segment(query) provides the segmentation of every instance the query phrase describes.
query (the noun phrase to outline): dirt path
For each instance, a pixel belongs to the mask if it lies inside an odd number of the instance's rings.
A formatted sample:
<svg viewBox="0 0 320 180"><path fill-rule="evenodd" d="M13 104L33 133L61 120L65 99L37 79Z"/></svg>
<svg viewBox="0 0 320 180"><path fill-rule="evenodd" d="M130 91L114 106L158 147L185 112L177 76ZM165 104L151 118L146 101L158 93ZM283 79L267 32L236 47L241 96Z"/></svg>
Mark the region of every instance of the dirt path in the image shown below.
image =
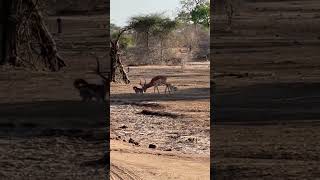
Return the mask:
<svg viewBox="0 0 320 180"><path fill-rule="evenodd" d="M111 143L111 155L112 159L111 166L111 180L119 180L123 179L128 180L149 180L147 179L160 180L178 179L189 180L194 180L199 179L204 180L209 179L210 167L210 162L209 158L201 156L194 156L190 157L176 153L172 152L165 152L154 150L149 150L138 147L134 147L120 141L112 140Z"/></svg>

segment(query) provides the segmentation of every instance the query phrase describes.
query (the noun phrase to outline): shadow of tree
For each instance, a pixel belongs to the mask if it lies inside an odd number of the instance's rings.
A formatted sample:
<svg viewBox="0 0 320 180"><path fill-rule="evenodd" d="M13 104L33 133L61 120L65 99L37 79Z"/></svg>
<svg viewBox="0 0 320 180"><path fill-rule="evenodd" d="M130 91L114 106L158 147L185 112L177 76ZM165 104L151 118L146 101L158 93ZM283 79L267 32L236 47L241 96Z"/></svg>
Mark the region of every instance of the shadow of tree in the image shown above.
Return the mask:
<svg viewBox="0 0 320 180"><path fill-rule="evenodd" d="M295 83L281 83L259 84L223 90L223 92L218 89L213 97L211 106L213 110L213 121L218 124L222 124L230 122L234 122L242 124L247 124L245 123L253 124L257 123L262 124L278 123L283 121L318 120L320 119L320 83L312 83L299 82Z"/></svg>
<svg viewBox="0 0 320 180"><path fill-rule="evenodd" d="M5 104L0 104L0 129L4 130L5 129L9 130L9 131L17 129L23 129L26 131L45 129L74 129L69 132L77 133L76 129L84 129L103 128L107 128L109 121L109 112L107 107L109 103L105 103L93 102L87 103L76 101L44 101L40 102L15 103Z"/></svg>
<svg viewBox="0 0 320 180"><path fill-rule="evenodd" d="M111 104L117 100L124 101L144 102L145 101L169 101L190 100L194 101L199 100L205 100L210 98L210 88L191 88L183 89L179 90L172 94L166 94L162 91L161 90L159 95L156 90L156 93L153 93L153 88L149 88L148 93L142 94L127 93L123 94L111 94L110 101L111 99Z"/></svg>

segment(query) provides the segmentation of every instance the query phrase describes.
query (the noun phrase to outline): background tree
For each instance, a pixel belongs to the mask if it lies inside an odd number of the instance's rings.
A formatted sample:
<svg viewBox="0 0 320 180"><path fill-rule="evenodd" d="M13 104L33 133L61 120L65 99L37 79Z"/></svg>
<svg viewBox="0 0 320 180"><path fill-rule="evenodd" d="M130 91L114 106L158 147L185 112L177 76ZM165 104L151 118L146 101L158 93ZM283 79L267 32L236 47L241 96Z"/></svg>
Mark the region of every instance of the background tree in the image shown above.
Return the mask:
<svg viewBox="0 0 320 180"><path fill-rule="evenodd" d="M164 43L170 33L177 28L178 24L178 22L174 20L168 19L170 18L160 17L158 21L154 26L152 30L152 35L153 35L158 38L159 38L160 42L160 60L162 63L163 59Z"/></svg>
<svg viewBox="0 0 320 180"><path fill-rule="evenodd" d="M181 4L180 11L177 18L179 20L186 23L191 23L197 25L201 25L208 28L210 25L210 7L209 0L181 0L180 3Z"/></svg>
<svg viewBox="0 0 320 180"><path fill-rule="evenodd" d="M197 5L190 13L191 18L192 19L190 20L196 24L203 25L204 27L209 28L210 24L210 7L209 2L205 2L207 3Z"/></svg>
<svg viewBox="0 0 320 180"><path fill-rule="evenodd" d="M145 59L145 62L147 62L150 64L154 63L152 58L150 58L151 48L151 42L152 38L155 38L160 40L160 58L162 61L163 57L163 44L165 39L169 33L173 31L176 27L177 26L177 22L167 17L166 17L161 13L153 13L153 14L137 16L132 17L129 22L129 26L133 28L133 29L136 33L137 34L135 39L136 43L139 47L143 44L145 45L142 48L143 53L143 57L140 57ZM154 42L158 44L159 41Z"/></svg>
<svg viewBox="0 0 320 180"><path fill-rule="evenodd" d="M120 82L116 79L119 79L127 84L131 83L127 74L124 69L124 67L121 60L120 54L119 41L122 35L127 31L131 29L129 26L124 28L119 29L118 33L113 36L110 41L111 49L110 48L111 67L111 82Z"/></svg>
<svg viewBox="0 0 320 180"><path fill-rule="evenodd" d="M210 5L209 0L181 0L180 2L181 6L177 17L177 20L183 23L190 24L194 25L194 33L191 34L191 40L188 44L190 51L197 45L195 44L199 44L198 33L199 33L198 29L198 25L208 30L208 29L210 25Z"/></svg>
<svg viewBox="0 0 320 180"><path fill-rule="evenodd" d="M121 55L120 51L125 49L129 46L133 46L134 42L133 41L132 31L134 31L138 34L143 37L143 40L138 40L137 44L144 44L143 49L143 53L138 53L143 55L145 59L150 60L149 56L150 48L150 37L157 37L160 41L160 48L161 60L163 56L163 44L167 35L174 29L177 25L176 21L171 20L168 18L164 17L160 14L149 14L151 15L139 16L135 16L130 19L129 25L123 28L118 27L112 23L111 26L111 61L111 68L112 66L111 74L111 78L112 82L118 82L118 79L128 84L130 81L124 69L121 59ZM141 43L144 41L146 43Z"/></svg>
<svg viewBox="0 0 320 180"><path fill-rule="evenodd" d="M160 23L162 19L160 14L151 14L149 15L144 15L131 17L130 21L129 22L129 26L133 28L137 33L144 35L143 37L145 40L145 47L148 51L149 47L149 41L150 35L151 35L154 28Z"/></svg>
<svg viewBox="0 0 320 180"><path fill-rule="evenodd" d="M192 0L184 0L178 17L173 20L163 15L165 13L155 13L144 15L135 16L131 17L127 26L122 28L111 23L111 47L112 71L112 81L117 81L116 78L128 83L130 82L124 68L121 60L123 59L125 64L130 65L153 64L165 64L177 65L182 62L182 58L186 55L182 53L181 48L187 48L186 44L192 44L195 35L199 40L195 53L188 53L188 58L192 58L193 55L203 54L207 50L209 46L207 42L209 38L209 33L208 29L210 24L209 8L209 4L208 0L190 1ZM194 33L196 29L198 33Z"/></svg>
<svg viewBox="0 0 320 180"><path fill-rule="evenodd" d="M129 47L130 47L134 45L134 38L131 31L130 30L123 32L124 33L120 36L119 41L119 48L123 50L125 50ZM117 25L111 23L110 25L111 39L116 39L116 36L117 38L119 32L121 29L121 27L115 26Z"/></svg>

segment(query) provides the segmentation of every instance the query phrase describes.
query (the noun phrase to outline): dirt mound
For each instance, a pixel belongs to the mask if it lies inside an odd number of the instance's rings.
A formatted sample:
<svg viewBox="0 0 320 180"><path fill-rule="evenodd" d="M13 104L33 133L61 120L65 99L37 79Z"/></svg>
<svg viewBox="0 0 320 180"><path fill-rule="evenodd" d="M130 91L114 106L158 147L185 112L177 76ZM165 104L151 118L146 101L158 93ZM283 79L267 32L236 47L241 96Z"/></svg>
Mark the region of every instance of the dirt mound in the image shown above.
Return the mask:
<svg viewBox="0 0 320 180"><path fill-rule="evenodd" d="M174 113L159 111L143 110L139 113L138 114L148 115L155 116L165 117L176 118L178 118L180 116L182 116Z"/></svg>

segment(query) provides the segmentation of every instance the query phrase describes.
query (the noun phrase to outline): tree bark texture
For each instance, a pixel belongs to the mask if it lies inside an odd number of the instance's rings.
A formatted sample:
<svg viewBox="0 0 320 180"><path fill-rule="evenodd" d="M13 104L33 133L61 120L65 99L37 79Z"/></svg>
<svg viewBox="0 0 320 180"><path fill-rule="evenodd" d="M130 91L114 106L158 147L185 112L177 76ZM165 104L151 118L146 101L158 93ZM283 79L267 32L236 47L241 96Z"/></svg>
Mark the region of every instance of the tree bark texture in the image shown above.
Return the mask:
<svg viewBox="0 0 320 180"><path fill-rule="evenodd" d="M119 52L119 46L118 42L121 36L125 31L130 30L127 28L121 29L116 39L110 41L111 45L110 53L111 61L111 81L114 82L118 82L117 79L122 79L120 80L129 85L130 81L127 74L124 69L123 64L122 64Z"/></svg>
<svg viewBox="0 0 320 180"><path fill-rule="evenodd" d="M37 7L39 0L34 1L32 0L3 0L2 2L3 10L1 15L2 17L2 32L1 32L3 39L1 64L10 64L15 66L19 65L36 67L33 62L38 61L42 64L51 71L57 71L66 65L58 53L55 42L44 22L41 14ZM36 43L38 48L32 47Z"/></svg>
<svg viewBox="0 0 320 180"><path fill-rule="evenodd" d="M16 35L17 27L17 20L16 16L17 12L17 1L15 0L3 0L3 10L2 19L3 23L2 30L2 35L3 39L2 44L2 55L1 64L4 64L9 63L14 65L16 64L17 54L17 50L16 52L17 46L17 33Z"/></svg>

